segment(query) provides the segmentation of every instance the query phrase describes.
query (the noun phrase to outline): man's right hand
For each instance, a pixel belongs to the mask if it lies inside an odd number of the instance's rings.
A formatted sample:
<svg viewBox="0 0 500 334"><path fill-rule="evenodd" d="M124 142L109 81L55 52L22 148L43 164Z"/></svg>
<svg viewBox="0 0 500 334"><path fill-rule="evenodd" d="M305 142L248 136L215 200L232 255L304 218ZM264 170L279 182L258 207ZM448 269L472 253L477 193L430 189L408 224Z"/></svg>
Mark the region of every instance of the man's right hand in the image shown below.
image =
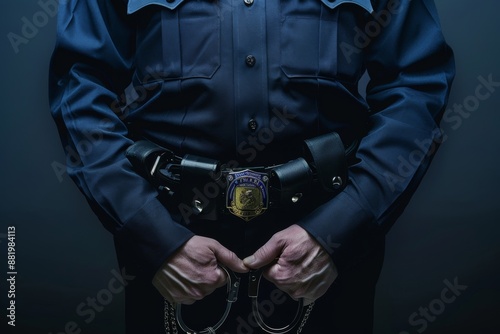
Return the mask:
<svg viewBox="0 0 500 334"><path fill-rule="evenodd" d="M152 283L167 301L171 303L191 304L205 297L211 293L216 289L226 284L227 276L225 272L219 267L219 263L225 266L232 271L240 273L245 273L249 270L238 257L234 253L223 246L217 240L199 236L195 236L190 239L173 255L167 260L157 272L154 277Z"/></svg>

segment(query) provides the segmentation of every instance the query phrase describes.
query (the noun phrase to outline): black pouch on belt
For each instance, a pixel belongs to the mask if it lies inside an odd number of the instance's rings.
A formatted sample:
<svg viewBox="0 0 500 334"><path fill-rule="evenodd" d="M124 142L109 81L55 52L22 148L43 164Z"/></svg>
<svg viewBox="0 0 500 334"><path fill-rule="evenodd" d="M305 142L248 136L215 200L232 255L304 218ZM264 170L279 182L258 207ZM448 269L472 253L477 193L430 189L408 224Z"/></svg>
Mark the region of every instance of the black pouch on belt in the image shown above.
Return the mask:
<svg viewBox="0 0 500 334"><path fill-rule="evenodd" d="M155 186L159 184L156 174L160 166L164 164L166 160L171 160L174 156L172 152L147 140L141 140L128 147L125 154L127 158L131 163L136 173L143 177Z"/></svg>
<svg viewBox="0 0 500 334"><path fill-rule="evenodd" d="M181 164L181 188L182 206L181 210L185 211L183 215L184 217L186 212L193 215L198 218L213 220L217 219L219 207L218 199L222 191L221 186L216 183L214 177L218 170L218 161L211 159L188 154L183 157Z"/></svg>
<svg viewBox="0 0 500 334"><path fill-rule="evenodd" d="M299 158L275 167L271 170L270 187L271 197L274 201L270 203L270 207L291 208L296 206L304 200L309 198L312 190L313 174L308 164L304 158Z"/></svg>
<svg viewBox="0 0 500 334"><path fill-rule="evenodd" d="M343 190L347 184L348 172L346 154L344 145L339 135L335 132L331 132L311 139L305 140L305 154L314 175L316 182L320 189L330 196L334 196Z"/></svg>
<svg viewBox="0 0 500 334"><path fill-rule="evenodd" d="M307 203L317 203L317 199L321 200L330 198L342 191L346 184L347 176L347 166L344 145L337 133L333 132L310 139L304 141L304 158L299 158L273 168L271 172L270 187L271 197L275 201L271 203L271 207L288 208L292 208Z"/></svg>

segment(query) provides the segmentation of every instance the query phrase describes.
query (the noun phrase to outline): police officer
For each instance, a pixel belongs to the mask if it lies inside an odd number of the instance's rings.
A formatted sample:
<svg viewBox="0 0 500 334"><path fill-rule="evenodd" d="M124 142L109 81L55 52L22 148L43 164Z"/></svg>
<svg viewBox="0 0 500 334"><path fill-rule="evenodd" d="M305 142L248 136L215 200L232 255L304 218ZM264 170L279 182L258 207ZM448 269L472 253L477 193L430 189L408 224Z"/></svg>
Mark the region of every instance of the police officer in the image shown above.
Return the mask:
<svg viewBox="0 0 500 334"><path fill-rule="evenodd" d="M286 327L299 299L308 311L291 331L306 333L372 333L374 288L382 264L384 235L405 207L427 169L441 138L438 124L446 104L454 72L453 56L442 35L433 0L132 0L60 1L56 46L50 67L50 93L51 109L68 156L68 172L106 228L113 233L120 266L135 277L126 288L127 333L160 333L182 331L171 306L183 304L183 318L189 327L209 333L224 309L215 300L225 301L219 292L234 271L242 280L237 299L218 333L264 333L246 293L250 269L263 269L259 313L271 327ZM214 161L213 178L199 181L188 172L173 173L181 179L179 189L161 189L136 170L124 152L139 140L147 140L184 159L179 163L184 167L193 161ZM278 192L273 193L272 178L289 167L298 173L290 189L308 189L287 194L288 184L279 178ZM345 176L334 168L340 140L346 162ZM370 79L365 96L359 92L358 84L366 70ZM207 216L205 199L216 203ZM184 201L186 190L194 194L193 201ZM328 138L317 146L315 138Z"/></svg>

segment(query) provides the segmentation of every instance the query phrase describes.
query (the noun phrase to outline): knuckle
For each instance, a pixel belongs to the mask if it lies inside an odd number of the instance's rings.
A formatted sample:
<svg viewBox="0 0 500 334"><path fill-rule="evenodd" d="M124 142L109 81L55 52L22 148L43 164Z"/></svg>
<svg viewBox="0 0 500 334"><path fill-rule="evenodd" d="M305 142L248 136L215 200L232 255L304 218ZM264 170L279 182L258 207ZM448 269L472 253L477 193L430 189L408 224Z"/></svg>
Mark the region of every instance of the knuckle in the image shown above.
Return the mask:
<svg viewBox="0 0 500 334"><path fill-rule="evenodd" d="M191 295L191 299L196 300L194 301L202 300L206 295L203 291L199 290L195 290Z"/></svg>
<svg viewBox="0 0 500 334"><path fill-rule="evenodd" d="M180 303L178 304L190 305L194 304L196 301L197 300L190 299L186 299L177 303Z"/></svg>
<svg viewBox="0 0 500 334"><path fill-rule="evenodd" d="M212 284L215 285L222 284L226 282L226 276L224 271L220 269L219 269L215 271L214 270L214 274L210 276L212 276Z"/></svg>
<svg viewBox="0 0 500 334"><path fill-rule="evenodd" d="M219 251L220 256L220 260L223 260L225 264L229 265L236 261L236 257L235 253L226 248L220 248ZM226 263L227 262L229 263Z"/></svg>
<svg viewBox="0 0 500 334"><path fill-rule="evenodd" d="M270 244L266 244L262 246L256 253L259 257L266 258L268 257L272 250Z"/></svg>
<svg viewBox="0 0 500 334"><path fill-rule="evenodd" d="M217 270L212 273L213 274L207 275L206 275L203 286L207 289L211 289L211 291L215 290L215 289L225 285L226 283L226 277L222 270Z"/></svg>
<svg viewBox="0 0 500 334"><path fill-rule="evenodd" d="M182 304L187 299L183 296L181 296L177 294L173 294L172 292L171 298L170 298L173 304L174 303L178 303Z"/></svg>
<svg viewBox="0 0 500 334"><path fill-rule="evenodd" d="M207 241L211 247L212 246L215 249L221 249L223 247L221 243L216 240L211 238L208 238Z"/></svg>
<svg viewBox="0 0 500 334"><path fill-rule="evenodd" d="M263 272L263 277L270 282L276 285L280 284L279 283L273 275L268 272Z"/></svg>
<svg viewBox="0 0 500 334"><path fill-rule="evenodd" d="M263 271L263 273L262 273L264 277L265 278L269 280L276 279L279 277L279 270L277 265L272 265Z"/></svg>
<svg viewBox="0 0 500 334"><path fill-rule="evenodd" d="M269 241L273 244L278 244L280 242L281 238L281 234L280 233L282 232L278 232L278 233L273 234Z"/></svg>
<svg viewBox="0 0 500 334"><path fill-rule="evenodd" d="M303 297L304 297L304 291L301 289L297 288L289 291L288 294L294 299L299 299Z"/></svg>
<svg viewBox="0 0 500 334"><path fill-rule="evenodd" d="M266 274L271 279L280 284L285 284L290 282L294 277L288 270L283 270L283 268L279 266L275 265L275 266L270 267Z"/></svg>
<svg viewBox="0 0 500 334"><path fill-rule="evenodd" d="M227 254L227 256L232 262L237 260L237 257L235 253L229 250L226 250Z"/></svg>

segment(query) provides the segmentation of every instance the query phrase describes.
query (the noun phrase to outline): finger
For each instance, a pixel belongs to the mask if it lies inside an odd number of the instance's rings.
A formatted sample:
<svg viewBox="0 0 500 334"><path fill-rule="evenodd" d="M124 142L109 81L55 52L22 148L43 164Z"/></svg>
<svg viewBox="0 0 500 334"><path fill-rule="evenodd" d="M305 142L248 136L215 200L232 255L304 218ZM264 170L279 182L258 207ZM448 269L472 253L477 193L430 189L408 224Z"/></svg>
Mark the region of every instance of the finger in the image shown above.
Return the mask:
<svg viewBox="0 0 500 334"><path fill-rule="evenodd" d="M213 291L216 288L208 289L203 289L199 286L194 286L182 276L177 276L178 270L171 270L165 270L155 275L152 282L155 287L166 300L172 303L191 304L198 300L200 300Z"/></svg>
<svg viewBox="0 0 500 334"><path fill-rule="evenodd" d="M303 306L307 306L311 304L315 301L315 299L307 298L303 298Z"/></svg>
<svg viewBox="0 0 500 334"><path fill-rule="evenodd" d="M225 270L223 270L219 265L216 269L217 273L217 275L219 278L215 286L217 288L219 288L227 284L228 276L228 275Z"/></svg>
<svg viewBox="0 0 500 334"><path fill-rule="evenodd" d="M182 299L184 300L177 301L176 304L190 305L194 304L197 300L193 299Z"/></svg>
<svg viewBox="0 0 500 334"><path fill-rule="evenodd" d="M216 241L211 247L211 249L216 257L218 262L223 265L235 272L244 273L248 272L248 268L244 264L242 260L237 257L235 253L226 248Z"/></svg>
<svg viewBox="0 0 500 334"><path fill-rule="evenodd" d="M162 296L164 298L171 304L175 302L175 301L173 297L165 286L161 280L155 277L152 282L153 285Z"/></svg>
<svg viewBox="0 0 500 334"><path fill-rule="evenodd" d="M214 291L216 287L207 288L197 287L188 291L187 291L180 286L177 281L171 281L168 283L164 281L156 281L158 282L153 282L153 284L164 298L171 303L184 304L188 305L192 304L197 301L201 300L208 295Z"/></svg>
<svg viewBox="0 0 500 334"><path fill-rule="evenodd" d="M252 255L244 259L243 262L245 266L251 269L257 269L262 267L273 262L276 258L280 256L282 252L282 244L273 237L272 237L267 243L260 248Z"/></svg>

